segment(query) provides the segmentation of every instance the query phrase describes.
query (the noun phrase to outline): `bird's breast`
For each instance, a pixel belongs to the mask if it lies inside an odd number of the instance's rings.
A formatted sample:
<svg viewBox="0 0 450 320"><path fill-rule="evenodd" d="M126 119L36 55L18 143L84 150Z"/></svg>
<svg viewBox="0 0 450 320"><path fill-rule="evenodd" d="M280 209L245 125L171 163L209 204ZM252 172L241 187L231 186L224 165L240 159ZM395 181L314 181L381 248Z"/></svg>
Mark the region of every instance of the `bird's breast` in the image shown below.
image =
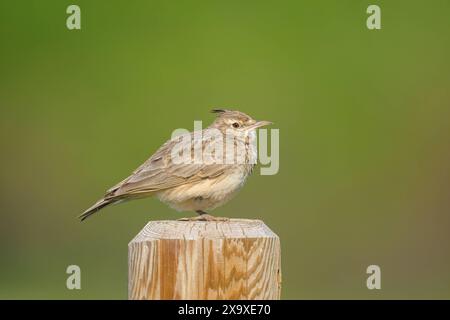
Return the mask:
<svg viewBox="0 0 450 320"><path fill-rule="evenodd" d="M191 211L212 209L225 203L230 200L243 185L251 171L252 165L236 165L216 177L203 179L199 181L185 184L169 189L158 192L159 199L174 208L181 211Z"/></svg>

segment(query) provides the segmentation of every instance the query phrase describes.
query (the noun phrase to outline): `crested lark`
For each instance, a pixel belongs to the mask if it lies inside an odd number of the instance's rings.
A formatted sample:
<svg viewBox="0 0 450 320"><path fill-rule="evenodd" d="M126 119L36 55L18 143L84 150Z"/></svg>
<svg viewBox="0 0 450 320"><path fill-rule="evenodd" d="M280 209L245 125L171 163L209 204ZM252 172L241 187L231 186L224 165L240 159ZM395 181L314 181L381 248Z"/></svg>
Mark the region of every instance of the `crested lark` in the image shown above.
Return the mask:
<svg viewBox="0 0 450 320"><path fill-rule="evenodd" d="M128 177L107 191L106 195L81 215L82 221L106 206L128 200L156 195L159 199L175 209L182 211L196 211L200 216L189 219L197 220L214 220L215 218L207 214L205 210L211 210L227 202L241 187L252 170L256 162L256 147L252 143L256 136L256 128L270 124L268 121L257 121L242 112L229 110L216 109L212 111L218 115L215 121L206 129L175 137L164 144L145 162ZM182 162L179 158L179 150L185 150ZM200 157L196 157L196 151L200 151Z"/></svg>

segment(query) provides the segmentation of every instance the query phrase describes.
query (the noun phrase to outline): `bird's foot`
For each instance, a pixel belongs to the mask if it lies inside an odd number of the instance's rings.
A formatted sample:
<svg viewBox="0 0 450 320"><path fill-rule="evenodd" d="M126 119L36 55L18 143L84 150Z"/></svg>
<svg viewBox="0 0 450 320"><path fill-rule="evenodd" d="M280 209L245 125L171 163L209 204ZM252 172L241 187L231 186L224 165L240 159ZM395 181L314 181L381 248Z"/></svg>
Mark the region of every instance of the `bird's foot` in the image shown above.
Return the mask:
<svg viewBox="0 0 450 320"><path fill-rule="evenodd" d="M207 214L200 214L202 215L192 217L188 217L177 219L179 221L213 221L218 222L223 221L221 222L228 221L229 221L229 218L225 217L217 217Z"/></svg>

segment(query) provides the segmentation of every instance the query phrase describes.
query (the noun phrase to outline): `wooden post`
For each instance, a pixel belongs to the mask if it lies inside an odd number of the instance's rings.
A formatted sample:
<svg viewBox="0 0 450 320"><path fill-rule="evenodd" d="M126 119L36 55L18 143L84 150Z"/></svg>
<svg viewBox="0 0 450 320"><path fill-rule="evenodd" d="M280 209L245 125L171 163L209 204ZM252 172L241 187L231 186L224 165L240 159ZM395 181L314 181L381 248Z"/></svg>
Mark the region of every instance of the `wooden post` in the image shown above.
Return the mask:
<svg viewBox="0 0 450 320"><path fill-rule="evenodd" d="M128 299L279 299L281 290L280 242L278 236L274 233L260 220L232 219L228 221L151 221L143 229L129 244L128 249L129 258Z"/></svg>

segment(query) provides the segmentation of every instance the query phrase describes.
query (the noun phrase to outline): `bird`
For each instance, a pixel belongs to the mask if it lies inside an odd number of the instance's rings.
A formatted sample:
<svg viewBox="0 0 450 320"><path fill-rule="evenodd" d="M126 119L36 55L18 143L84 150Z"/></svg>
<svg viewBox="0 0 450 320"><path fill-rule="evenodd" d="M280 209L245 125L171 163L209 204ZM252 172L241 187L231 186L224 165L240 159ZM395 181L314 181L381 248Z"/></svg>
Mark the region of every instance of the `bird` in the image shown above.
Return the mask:
<svg viewBox="0 0 450 320"><path fill-rule="evenodd" d="M182 218L178 220L199 220L206 221L223 219L211 215L207 212L227 203L242 187L253 170L256 163L255 159L256 153L252 143L256 136L256 129L273 123L269 121L258 121L241 111L225 109L214 109L210 111L216 115L215 120L207 128L179 135L168 140L146 161L129 176L108 190L104 196L81 214L79 218L83 221L101 209L113 204L117 204L125 201L155 196L161 201L177 211L195 211L198 215L188 218ZM192 161L192 154L197 151L213 150L210 154L210 158L230 157L231 161ZM212 139L212 132L219 136L223 135L226 139ZM178 160L181 151L185 150L183 161ZM226 147L228 142L231 136L232 148Z"/></svg>

